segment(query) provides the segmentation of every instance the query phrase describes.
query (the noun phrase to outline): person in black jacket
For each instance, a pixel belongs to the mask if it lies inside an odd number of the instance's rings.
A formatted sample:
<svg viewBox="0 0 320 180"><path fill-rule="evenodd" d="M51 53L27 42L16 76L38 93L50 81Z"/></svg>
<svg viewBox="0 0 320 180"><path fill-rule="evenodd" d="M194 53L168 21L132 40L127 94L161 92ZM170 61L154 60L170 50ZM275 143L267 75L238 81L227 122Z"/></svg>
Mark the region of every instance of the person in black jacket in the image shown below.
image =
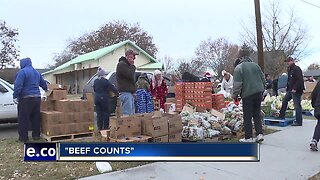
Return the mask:
<svg viewBox="0 0 320 180"><path fill-rule="evenodd" d="M319 142L320 136L320 82L318 82L316 86L312 92L311 95L311 103L313 108L314 106L314 116L318 119L317 124L315 128L313 138L310 144L310 149L313 151L318 151L317 143Z"/></svg>
<svg viewBox="0 0 320 180"><path fill-rule="evenodd" d="M97 124L98 130L103 130L108 129L109 125L109 92L111 91L117 95L118 96L120 95L119 94L116 88L106 79L105 78L105 72L103 69L99 68L97 73L99 78L94 81L94 83L93 87L95 94L94 92L95 97L94 102L96 106L97 118Z"/></svg>
<svg viewBox="0 0 320 180"><path fill-rule="evenodd" d="M286 90L286 94L284 97L281 108L279 117L280 119L284 119L285 117L285 113L287 109L288 102L292 99L293 99L296 117L296 119L292 126L302 126L302 120L303 122L302 115L301 98L304 88L304 83L302 71L300 67L296 65L295 64L294 60L292 57L288 57L285 61L288 65L288 81Z"/></svg>

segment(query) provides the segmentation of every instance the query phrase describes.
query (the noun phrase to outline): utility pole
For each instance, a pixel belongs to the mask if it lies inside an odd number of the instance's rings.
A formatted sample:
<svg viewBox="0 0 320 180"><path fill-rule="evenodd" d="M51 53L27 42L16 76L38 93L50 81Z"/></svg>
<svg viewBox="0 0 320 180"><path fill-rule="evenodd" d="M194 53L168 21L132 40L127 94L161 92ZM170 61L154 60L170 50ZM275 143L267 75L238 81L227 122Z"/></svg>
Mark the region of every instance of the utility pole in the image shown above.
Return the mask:
<svg viewBox="0 0 320 180"><path fill-rule="evenodd" d="M260 1L258 0L254 0L255 8L256 26L257 37L257 41L258 59L258 63L263 72L264 72L264 63L263 48L262 31L261 18L260 5Z"/></svg>

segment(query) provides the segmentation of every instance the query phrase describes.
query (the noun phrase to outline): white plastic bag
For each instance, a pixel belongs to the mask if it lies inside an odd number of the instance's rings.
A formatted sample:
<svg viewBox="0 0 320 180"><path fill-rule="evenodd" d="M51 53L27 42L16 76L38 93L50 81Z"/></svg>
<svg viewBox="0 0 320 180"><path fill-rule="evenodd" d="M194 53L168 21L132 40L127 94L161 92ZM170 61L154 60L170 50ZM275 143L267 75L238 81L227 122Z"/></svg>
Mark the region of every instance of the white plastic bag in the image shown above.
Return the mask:
<svg viewBox="0 0 320 180"><path fill-rule="evenodd" d="M111 167L110 163L106 162L96 162L96 166L98 170L100 173L104 173L107 172L112 171L112 167Z"/></svg>

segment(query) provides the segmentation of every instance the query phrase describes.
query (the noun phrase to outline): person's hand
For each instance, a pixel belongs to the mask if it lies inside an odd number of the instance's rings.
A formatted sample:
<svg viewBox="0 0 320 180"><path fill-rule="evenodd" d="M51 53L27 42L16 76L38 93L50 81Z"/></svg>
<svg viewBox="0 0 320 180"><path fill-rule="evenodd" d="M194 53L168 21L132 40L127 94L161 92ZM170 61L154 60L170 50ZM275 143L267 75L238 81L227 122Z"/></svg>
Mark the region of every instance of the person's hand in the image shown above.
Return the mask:
<svg viewBox="0 0 320 180"><path fill-rule="evenodd" d="M296 93L296 90L294 89L293 88L291 92L293 93Z"/></svg>
<svg viewBox="0 0 320 180"><path fill-rule="evenodd" d="M18 99L17 98L13 98L13 102L16 104L18 104Z"/></svg>

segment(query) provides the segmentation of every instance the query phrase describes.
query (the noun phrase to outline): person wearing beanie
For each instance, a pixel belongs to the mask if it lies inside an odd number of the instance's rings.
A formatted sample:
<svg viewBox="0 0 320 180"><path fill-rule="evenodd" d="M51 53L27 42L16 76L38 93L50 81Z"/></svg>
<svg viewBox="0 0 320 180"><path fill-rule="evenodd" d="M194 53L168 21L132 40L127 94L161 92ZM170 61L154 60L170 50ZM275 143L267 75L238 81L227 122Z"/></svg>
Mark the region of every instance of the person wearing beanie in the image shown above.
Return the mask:
<svg viewBox="0 0 320 180"><path fill-rule="evenodd" d="M94 82L93 86L94 92L94 101L96 109L97 117L97 124L98 130L103 130L108 129L109 125L109 92L111 91L118 96L119 96L119 94L117 90L114 86L114 85L109 82L105 77L106 73L105 72L102 68L98 68L97 75L98 73L98 77Z"/></svg>
<svg viewBox="0 0 320 180"><path fill-rule="evenodd" d="M162 76L162 72L159 70L155 70L152 78L150 84L150 88L152 96L160 101L160 108L165 109L164 103L166 102L166 97L168 92L168 88L167 87L166 82Z"/></svg>
<svg viewBox="0 0 320 180"><path fill-rule="evenodd" d="M261 112L261 102L263 97L263 93L265 89L265 78L263 73L261 69L258 64L254 63L249 57L250 53L250 49L247 45L243 45L239 52L238 58L235 63L235 67L233 77L233 88L232 97L237 101L239 95L242 99L243 107L244 131L245 131L245 138L241 139L240 138L240 142L261 142L264 140L263 136L262 127L262 123L260 114ZM252 120L253 118L256 134L256 139L253 138L252 127Z"/></svg>
<svg viewBox="0 0 320 180"><path fill-rule="evenodd" d="M210 73L208 72L206 72L204 76L200 81L203 82L211 82L211 77L212 77Z"/></svg>
<svg viewBox="0 0 320 180"><path fill-rule="evenodd" d="M135 113L135 109L134 100L136 90L135 83L135 74L136 68L134 64L134 61L136 57L137 53L131 49L128 49L125 53L125 58L123 55L119 60L119 61L117 65L116 72L117 86L120 93L119 100L120 98L121 104L121 108L124 115L132 115Z"/></svg>
<svg viewBox="0 0 320 180"><path fill-rule="evenodd" d="M29 124L31 121L32 129L32 139L36 140L40 139L40 110L41 96L39 86L46 92L48 88L47 83L39 72L33 68L32 63L30 58L25 58L20 60L20 69L17 74L14 84L13 103L17 104L18 112L18 124L19 142L26 142L29 140L28 135L28 130Z"/></svg>

